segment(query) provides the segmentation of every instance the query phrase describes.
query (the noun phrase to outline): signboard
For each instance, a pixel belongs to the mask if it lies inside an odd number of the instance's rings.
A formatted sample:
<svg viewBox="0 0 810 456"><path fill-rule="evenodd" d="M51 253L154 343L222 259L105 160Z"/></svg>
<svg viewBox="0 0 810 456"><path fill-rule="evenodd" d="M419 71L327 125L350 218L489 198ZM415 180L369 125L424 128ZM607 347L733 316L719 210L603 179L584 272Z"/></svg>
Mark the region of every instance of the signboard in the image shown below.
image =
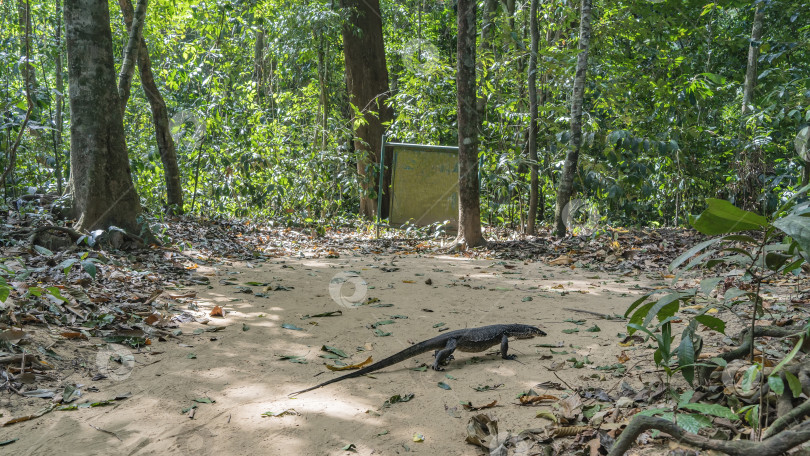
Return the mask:
<svg viewBox="0 0 810 456"><path fill-rule="evenodd" d="M401 225L407 222L421 226L437 222L449 221L448 227L457 229L458 207L458 147L436 146L401 143L388 143L383 140L383 147L393 147L392 175L390 192L391 198L389 220L392 225Z"/></svg>

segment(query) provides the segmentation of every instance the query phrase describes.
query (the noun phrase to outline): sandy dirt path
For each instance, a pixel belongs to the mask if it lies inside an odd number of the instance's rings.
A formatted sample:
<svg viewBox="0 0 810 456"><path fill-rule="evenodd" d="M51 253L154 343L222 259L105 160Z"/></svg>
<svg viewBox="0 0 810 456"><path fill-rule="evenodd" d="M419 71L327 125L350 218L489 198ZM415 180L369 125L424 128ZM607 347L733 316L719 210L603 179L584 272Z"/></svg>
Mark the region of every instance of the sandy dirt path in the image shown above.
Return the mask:
<svg viewBox="0 0 810 456"><path fill-rule="evenodd" d="M211 287L196 286L199 315L218 305L226 310L225 318L211 318L208 324L183 323L181 338L152 344L150 353L134 353L135 367L120 377L92 382L87 374L69 376L65 382L84 383L85 393L80 402L105 399L128 392L132 396L109 406L54 412L1 430L3 437L21 439L3 450L18 454L134 455L138 454L387 455L413 453L429 455L474 455L482 452L464 441L467 423L473 412L464 411L459 401L482 405L497 400L499 406L487 411L498 417L501 431L542 427L549 424L535 414L552 406L519 407L515 396L546 381L615 391L622 379L594 368L616 363L619 352L617 333L624 332L624 324L565 309L572 308L606 314L620 313L655 280L644 276L622 276L515 261L473 260L449 256L383 255L273 259L264 262L224 264L198 270L211 278ZM288 399L287 394L340 375L324 368L322 345L339 348L351 357L344 362L357 363L371 356L378 361L414 343L436 336L443 327L452 330L500 323L522 323L541 326L548 337L510 342L510 352L518 355L517 361L505 361L492 351L479 354L456 352L456 359L442 372L411 370L432 361L432 354L424 354L366 377L350 379ZM258 286L250 287L268 297L237 293L237 287L251 281L271 284L269 292ZM413 400L382 409L383 402L395 394L414 394ZM201 398L210 398L214 403L198 403L192 420L181 412ZM566 359L587 357L593 363L577 370ZM302 319L302 316L341 310L342 316ZM378 337L370 325L387 319L395 322L377 327L390 336ZM298 415L263 417L264 412L281 412L292 408ZM309 363L300 365L280 358L285 355L301 356ZM352 296L372 304L354 306L339 297ZM624 379L637 384L643 373L631 370ZM27 405L32 411L48 402L42 399L29 399ZM493 391L477 392L474 386L504 384ZM194 330L225 326L221 331L194 334ZM562 395L562 391L535 388L538 393ZM356 454L340 450L354 443ZM536 344L559 344L561 348L549 349ZM556 364L565 366L554 373L548 368ZM283 324L295 325L303 330L284 329ZM438 387L439 381L451 386L450 391ZM565 320L588 320L578 326ZM424 436L423 442L414 442L415 433ZM575 328L580 332L568 334L562 330ZM602 331L586 332L596 324Z"/></svg>

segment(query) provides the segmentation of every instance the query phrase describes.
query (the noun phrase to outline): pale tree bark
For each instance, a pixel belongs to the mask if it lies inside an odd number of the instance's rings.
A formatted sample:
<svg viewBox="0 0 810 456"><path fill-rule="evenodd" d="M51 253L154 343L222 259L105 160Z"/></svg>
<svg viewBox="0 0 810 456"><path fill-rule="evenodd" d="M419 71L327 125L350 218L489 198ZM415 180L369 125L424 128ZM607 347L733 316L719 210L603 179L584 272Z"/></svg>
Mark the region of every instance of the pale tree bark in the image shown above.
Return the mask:
<svg viewBox="0 0 810 456"><path fill-rule="evenodd" d="M381 138L384 132L384 124L392 118L392 112L385 102L389 94L388 78L382 32L382 19L380 15L379 0L342 0L341 5L349 10L349 20L344 26L342 32L347 84L350 102L364 113L365 124L356 127L354 145L361 156L356 166L361 178L364 194L361 198L360 212L363 216L371 218L376 214L377 202L375 198L370 198L365 195L376 188L377 177L373 171L373 165L380 163ZM384 191L382 205L382 215L388 214L389 204L388 191L390 184L390 166L384 172ZM390 164L390 157L386 154L386 164Z"/></svg>
<svg viewBox="0 0 810 456"><path fill-rule="evenodd" d="M319 106L320 110L320 128L321 150L326 150L328 137L327 129L328 127L329 102L328 97L328 79L326 59L326 50L324 32L319 32L316 37L318 44L318 64L317 68L320 90Z"/></svg>
<svg viewBox="0 0 810 456"><path fill-rule="evenodd" d="M129 37L124 52L119 75L118 89L122 114L125 112L131 90L131 84L138 57L139 49L139 43L144 21L148 0L138 0L134 15L134 19L131 26L128 26Z"/></svg>
<svg viewBox="0 0 810 456"><path fill-rule="evenodd" d="M55 58L55 64L56 96L54 137L55 149L54 155L55 163L55 175L57 183L57 191L60 196L63 192L63 181L61 157L62 145L63 119L64 89L62 57L62 22L63 18L62 11L62 1L57 0L57 12L58 16L55 38L55 44L57 51Z"/></svg>
<svg viewBox="0 0 810 456"><path fill-rule="evenodd" d="M555 211L555 231L558 236L564 236L567 231L564 218L564 210L570 201L573 190L573 181L577 168L578 158L580 153L582 136L582 107L584 99L584 93L589 45L591 36L591 14L592 0L582 0L579 45L579 52L577 60L576 71L573 87L570 130L570 143L558 189Z"/></svg>
<svg viewBox="0 0 810 456"><path fill-rule="evenodd" d="M120 99L117 91L108 6L107 0L66 0L64 9L66 42L68 55L69 94L71 123L71 182L73 206L77 220L76 227L82 229L106 229L113 225L136 234L140 231L137 219L142 210L133 183L126 148Z"/></svg>
<svg viewBox="0 0 810 456"><path fill-rule="evenodd" d="M478 175L478 137L480 121L476 103L476 0L459 0L457 18L458 33L457 38L457 108L459 155L459 224L456 244L474 247L487 244L481 229L480 212L480 201Z"/></svg>
<svg viewBox="0 0 810 456"><path fill-rule="evenodd" d="M538 0L531 0L530 13L531 44L528 68L528 88L530 117L528 141L528 151L530 162L530 194L526 230L526 234L534 234L539 202L538 158L537 149L538 119L537 72L537 66L539 42L539 31L537 18Z"/></svg>
<svg viewBox="0 0 810 456"><path fill-rule="evenodd" d="M743 116L750 112L754 101L754 90L756 85L757 75L757 63L763 30L763 25L764 13L763 9L760 5L755 11L748 53L748 58L744 85L743 90L742 112Z"/></svg>
<svg viewBox="0 0 810 456"><path fill-rule="evenodd" d="M139 74L143 90L150 105L158 150L162 161L167 191L167 206L166 211L168 215L184 214L182 186L174 141L171 135L168 112L165 102L159 90L155 81L147 46L141 32L138 36L138 62ZM134 19L134 14L131 0L119 0L119 4L128 32L132 31Z"/></svg>

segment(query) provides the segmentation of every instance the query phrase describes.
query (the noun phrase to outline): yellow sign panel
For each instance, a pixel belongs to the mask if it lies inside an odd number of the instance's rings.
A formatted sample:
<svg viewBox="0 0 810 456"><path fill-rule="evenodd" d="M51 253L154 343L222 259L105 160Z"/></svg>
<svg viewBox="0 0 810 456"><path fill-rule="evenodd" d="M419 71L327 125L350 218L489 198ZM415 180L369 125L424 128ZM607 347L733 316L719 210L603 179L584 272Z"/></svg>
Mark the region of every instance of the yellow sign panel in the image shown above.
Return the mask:
<svg viewBox="0 0 810 456"><path fill-rule="evenodd" d="M437 222L449 221L448 226L457 228L458 208L458 156L456 151L438 150L430 150L426 147L410 148L404 145L395 145L393 155L390 223L396 225L408 222L422 226Z"/></svg>

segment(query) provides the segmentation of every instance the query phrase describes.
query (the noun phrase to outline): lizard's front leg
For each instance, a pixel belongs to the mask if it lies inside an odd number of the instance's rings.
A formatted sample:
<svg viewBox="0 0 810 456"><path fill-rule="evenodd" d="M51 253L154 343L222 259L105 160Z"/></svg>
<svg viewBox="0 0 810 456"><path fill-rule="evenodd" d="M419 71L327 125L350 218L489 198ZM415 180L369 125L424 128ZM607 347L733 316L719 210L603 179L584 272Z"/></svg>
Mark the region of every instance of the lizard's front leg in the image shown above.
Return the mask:
<svg viewBox="0 0 810 456"><path fill-rule="evenodd" d="M433 366L432 365L433 370L440 371L445 369L440 366L447 364L452 357L452 353L453 353L457 345L456 339L450 339L445 347L435 353L435 358Z"/></svg>
<svg viewBox="0 0 810 456"><path fill-rule="evenodd" d="M517 358L515 354L509 355L508 352L508 337L505 333L502 337L501 346L501 355L503 359L512 360L516 359Z"/></svg>

